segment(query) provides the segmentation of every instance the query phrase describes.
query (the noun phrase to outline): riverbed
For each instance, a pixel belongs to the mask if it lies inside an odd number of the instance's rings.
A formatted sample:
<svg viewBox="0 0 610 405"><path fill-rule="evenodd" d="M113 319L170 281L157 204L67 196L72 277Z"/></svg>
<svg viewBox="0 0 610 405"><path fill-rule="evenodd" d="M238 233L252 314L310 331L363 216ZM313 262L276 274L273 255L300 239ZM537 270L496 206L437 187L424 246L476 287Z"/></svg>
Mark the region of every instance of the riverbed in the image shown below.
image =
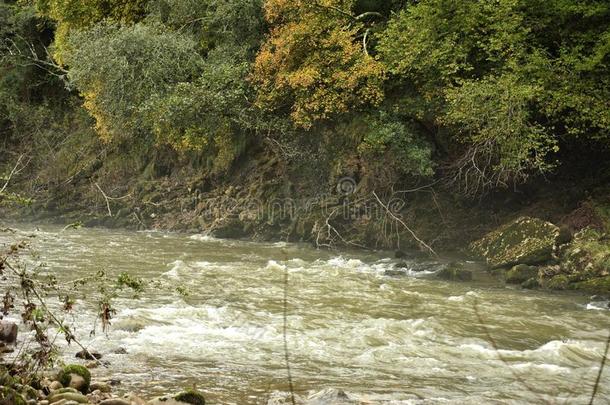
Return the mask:
<svg viewBox="0 0 610 405"><path fill-rule="evenodd" d="M328 388L341 389L357 403L409 404L426 403L588 403L609 331L610 317L606 302L593 302L589 296L523 290L506 286L490 277L475 263L465 263L475 269L475 280L467 283L441 281L433 273L455 257L435 259L412 253L405 260L409 269L404 275L387 274L399 260L390 252L316 250L309 245L222 240L203 235L68 228L19 224L16 235L0 234L0 244L15 238L28 238L38 257L32 257L29 265L42 264L41 274L54 274L62 284L103 271L112 279L123 273L145 280L145 290L136 296L128 291L119 292L113 303L117 311L106 334L98 324L91 336L101 292L95 283L86 283L66 321L75 326L79 340L102 355L108 366L92 370L95 379L119 379L118 391L135 392L147 398L193 386L202 391L210 404L251 404L282 403L289 390L287 355L294 392L300 399ZM596 404L610 403L610 369L602 377ZM74 362L78 347L61 342L63 361ZM121 347L128 354L114 354Z"/></svg>

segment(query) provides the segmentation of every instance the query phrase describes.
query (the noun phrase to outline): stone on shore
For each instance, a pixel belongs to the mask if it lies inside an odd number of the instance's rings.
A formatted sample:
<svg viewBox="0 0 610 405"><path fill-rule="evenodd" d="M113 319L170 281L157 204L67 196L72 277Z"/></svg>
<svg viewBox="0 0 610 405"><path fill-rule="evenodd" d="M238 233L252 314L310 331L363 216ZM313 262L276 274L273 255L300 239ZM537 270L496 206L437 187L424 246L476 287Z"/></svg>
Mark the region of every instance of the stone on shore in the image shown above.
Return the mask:
<svg viewBox="0 0 610 405"><path fill-rule="evenodd" d="M79 365L73 365L75 364L64 367L58 375L57 379L62 385L66 387L70 387L74 388L83 393L87 393L88 392L91 379L91 375L89 371L86 367Z"/></svg>
<svg viewBox="0 0 610 405"><path fill-rule="evenodd" d="M100 405L131 405L131 402L123 399L115 398L109 398L111 399L106 399L100 402Z"/></svg>
<svg viewBox="0 0 610 405"><path fill-rule="evenodd" d="M560 229L552 223L537 218L521 217L493 231L477 241L473 242L470 246L471 251L476 255L485 259L489 265L495 268L507 267L519 264L533 265L547 262L553 259L553 254L560 235Z"/></svg>
<svg viewBox="0 0 610 405"><path fill-rule="evenodd" d="M62 393L55 393L48 397L49 403L54 404L58 402L63 400L70 401L74 401L78 403L87 403L89 402L87 397L79 393L66 392Z"/></svg>

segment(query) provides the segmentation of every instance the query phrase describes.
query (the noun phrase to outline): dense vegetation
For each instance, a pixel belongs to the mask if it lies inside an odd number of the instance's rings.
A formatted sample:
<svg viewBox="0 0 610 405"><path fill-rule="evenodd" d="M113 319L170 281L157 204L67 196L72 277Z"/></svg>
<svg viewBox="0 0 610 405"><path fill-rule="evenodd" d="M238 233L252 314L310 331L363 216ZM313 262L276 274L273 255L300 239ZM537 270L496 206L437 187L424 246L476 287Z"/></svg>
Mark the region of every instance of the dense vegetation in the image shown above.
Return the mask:
<svg viewBox="0 0 610 405"><path fill-rule="evenodd" d="M0 5L0 147L7 151L1 158L8 168L20 155L45 157L35 164L51 166L43 180L60 182L79 172L86 163L80 158L94 150L109 160L118 157L141 172L162 160L165 172L183 163L206 168L210 174L223 174L265 140L297 150L304 144L317 144L317 150L342 151L331 156L331 168L356 161L362 176L383 180L386 187L405 178L437 177L459 192L473 196L527 181L531 176L554 171L573 150L607 150L610 145L610 2L599 0L482 0L478 1L278 0L98 0L85 2L68 0L4 1Z"/></svg>

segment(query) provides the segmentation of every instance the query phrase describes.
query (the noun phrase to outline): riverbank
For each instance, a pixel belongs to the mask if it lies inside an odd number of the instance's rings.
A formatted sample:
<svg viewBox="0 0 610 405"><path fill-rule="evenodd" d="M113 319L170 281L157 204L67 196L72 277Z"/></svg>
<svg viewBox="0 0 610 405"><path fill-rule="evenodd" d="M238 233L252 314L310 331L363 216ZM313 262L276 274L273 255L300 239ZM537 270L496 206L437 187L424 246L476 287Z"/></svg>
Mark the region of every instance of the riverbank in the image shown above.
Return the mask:
<svg viewBox="0 0 610 405"><path fill-rule="evenodd" d="M437 252L454 252L489 261L493 275L530 288L565 289L583 289L589 293L607 294L610 271L610 247L607 236L610 231L610 192L605 175L594 177L585 172L559 171L551 178L530 182L517 190L497 192L474 201L445 188L441 182L418 183L389 191L359 180L360 173L346 168L334 175L327 172L323 175L298 165L288 165L268 149L264 148L235 167L230 175L218 178L185 165L175 168L170 175L130 172L100 162L91 164L61 183L50 181L42 183L23 178L15 184L32 203L26 207L15 205L2 209L3 216L9 219L67 225L199 233L225 238L265 241L305 242L321 248L385 249L389 250L414 249L433 255ZM523 261L517 257L509 258L499 265L481 249L472 248L486 235L501 232L520 218L532 218L549 228L543 257ZM509 271L518 265L528 265L519 268L509 275ZM526 239L530 237L525 230L520 237ZM508 246L505 253L516 255ZM42 175L28 177L42 179Z"/></svg>

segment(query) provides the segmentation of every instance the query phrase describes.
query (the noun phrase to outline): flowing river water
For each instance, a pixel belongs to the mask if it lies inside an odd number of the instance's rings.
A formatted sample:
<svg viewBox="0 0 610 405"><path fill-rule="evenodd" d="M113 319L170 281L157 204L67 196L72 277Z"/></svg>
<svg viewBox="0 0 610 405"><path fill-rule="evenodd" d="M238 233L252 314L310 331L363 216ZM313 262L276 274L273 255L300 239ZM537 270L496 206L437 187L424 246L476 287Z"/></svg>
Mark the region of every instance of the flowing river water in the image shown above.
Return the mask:
<svg viewBox="0 0 610 405"><path fill-rule="evenodd" d="M46 271L64 282L103 270L114 277L123 272L149 281L162 280L162 287L152 285L136 298L124 294L113 303L117 310L108 333L89 334L97 314L96 301L101 292L92 285L84 285L88 297L79 299L69 320L79 329L78 337L89 347L102 353L110 365L92 370L95 379L121 379L118 391L132 391L150 397L194 386L204 392L210 404L282 404L289 390L284 345L285 338L295 394L299 399L329 388L341 389L359 404L399 404L588 403L609 333L610 315L605 302L592 302L588 296L522 290L505 286L477 270L473 283L443 282L432 274L447 261L423 257L406 259L413 270L401 277L386 275L397 261L391 252L318 251L306 245L219 240L199 235L59 228L18 225L15 237L36 236L30 241ZM596 404L610 403L610 367L602 377ZM62 344L63 361L73 362L78 346ZM186 298L174 292L172 286L188 289ZM9 235L0 234L0 244L8 243ZM118 348L125 348L128 354L112 354Z"/></svg>

